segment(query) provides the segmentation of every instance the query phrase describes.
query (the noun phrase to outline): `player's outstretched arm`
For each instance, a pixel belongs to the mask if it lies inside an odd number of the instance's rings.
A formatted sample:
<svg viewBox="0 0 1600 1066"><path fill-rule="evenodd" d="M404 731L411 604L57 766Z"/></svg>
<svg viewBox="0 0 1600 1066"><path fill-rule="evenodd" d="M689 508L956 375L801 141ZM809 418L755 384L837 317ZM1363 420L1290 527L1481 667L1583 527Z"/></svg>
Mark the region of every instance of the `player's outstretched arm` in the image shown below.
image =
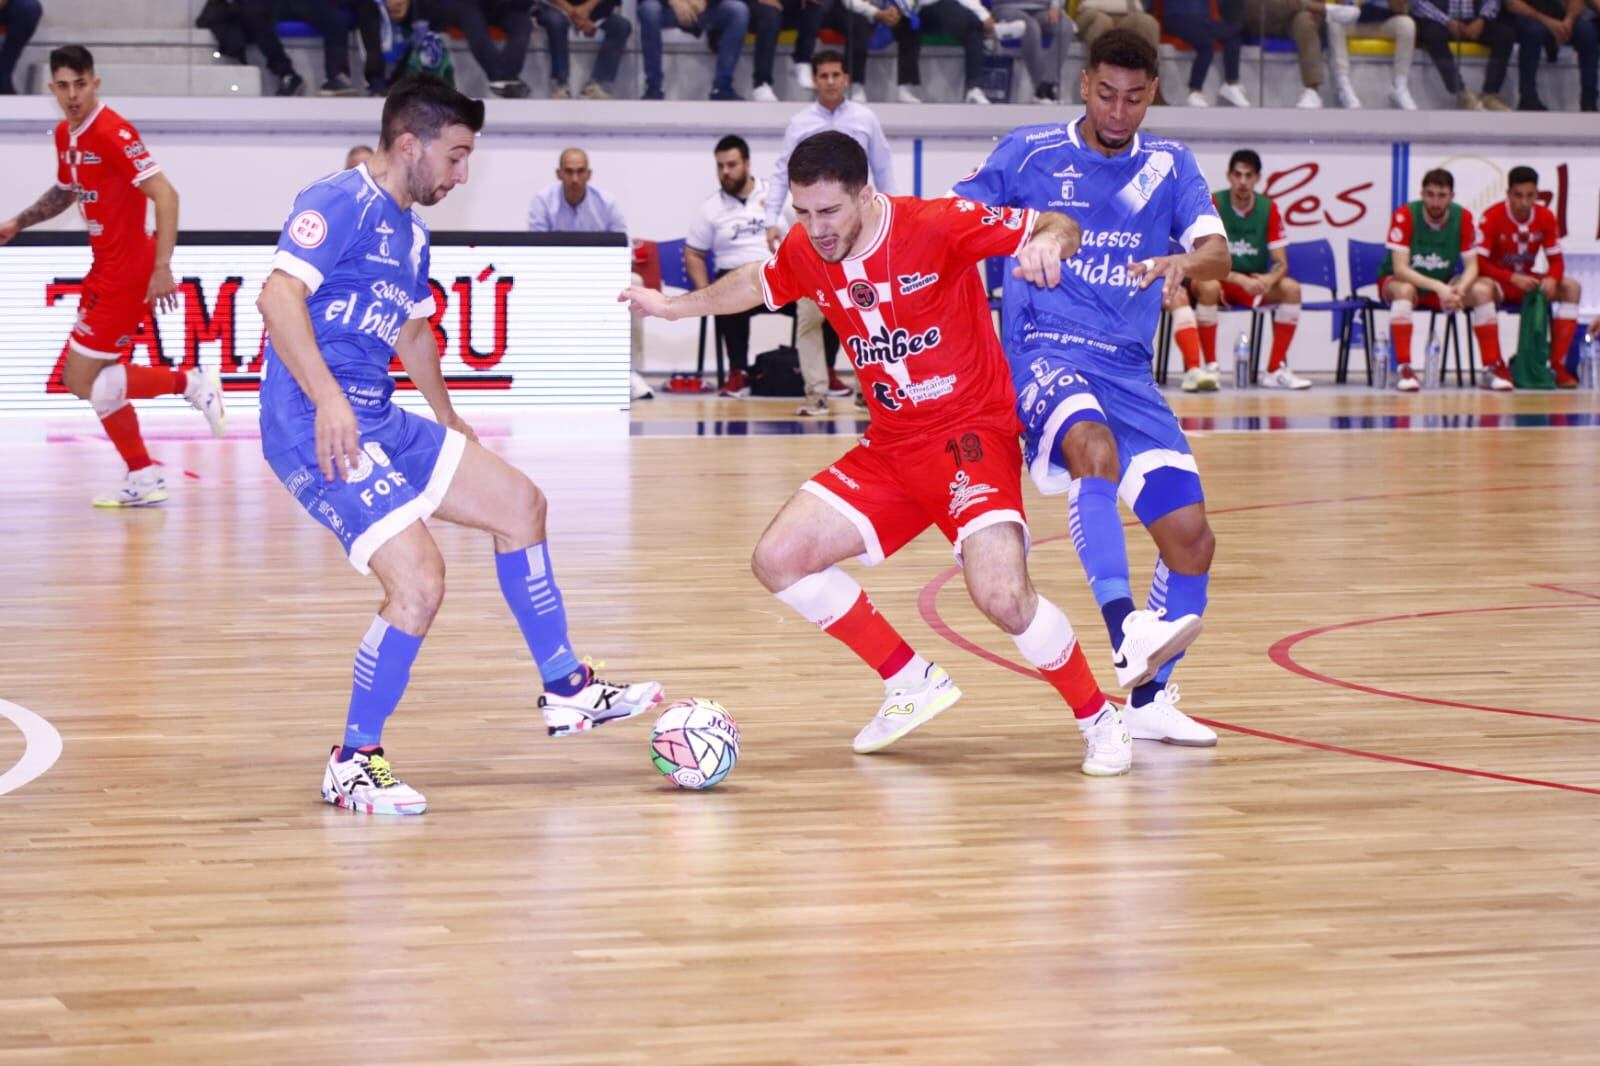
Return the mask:
<svg viewBox="0 0 1600 1066"><path fill-rule="evenodd" d="M1161 280L1168 295L1180 285L1184 277L1197 281L1210 281L1225 279L1231 271L1232 261L1227 242L1223 236L1212 233L1196 239L1192 252L1144 259L1130 265L1127 272L1141 290L1154 283Z"/></svg>
<svg viewBox="0 0 1600 1066"><path fill-rule="evenodd" d="M141 182L137 188L154 203L156 220L156 244L155 265L148 283L147 300L160 311L169 312L177 309L176 285L170 266L178 230L179 197L176 190L163 173L157 172Z"/></svg>
<svg viewBox="0 0 1600 1066"><path fill-rule="evenodd" d="M0 223L0 244L7 243L22 230L57 216L73 204L75 197L71 190L54 186L33 203L13 218Z"/></svg>
<svg viewBox="0 0 1600 1066"><path fill-rule="evenodd" d="M643 317L658 317L669 320L735 313L765 304L760 282L761 264L753 263L731 271L708 287L670 298L657 290L641 287L629 287L619 295L618 302L629 304L631 311Z"/></svg>
<svg viewBox="0 0 1600 1066"><path fill-rule="evenodd" d="M430 405L436 419L441 425L458 430L472 440L477 440L475 432L454 409L442 372L440 354L435 336L426 317L412 318L403 328L395 350L412 382Z"/></svg>
<svg viewBox="0 0 1600 1066"><path fill-rule="evenodd" d="M1061 261L1070 259L1077 253L1081 239L1081 228L1075 220L1059 212L1040 212L1037 217L1028 243L1018 253L1018 266L1013 270L1014 275L1040 287L1053 288L1060 283Z"/></svg>
<svg viewBox="0 0 1600 1066"><path fill-rule="evenodd" d="M345 395L320 353L307 307L308 289L303 282L278 269L268 277L257 303L277 355L315 407L315 444L319 467L329 480L344 476L361 461L358 423Z"/></svg>

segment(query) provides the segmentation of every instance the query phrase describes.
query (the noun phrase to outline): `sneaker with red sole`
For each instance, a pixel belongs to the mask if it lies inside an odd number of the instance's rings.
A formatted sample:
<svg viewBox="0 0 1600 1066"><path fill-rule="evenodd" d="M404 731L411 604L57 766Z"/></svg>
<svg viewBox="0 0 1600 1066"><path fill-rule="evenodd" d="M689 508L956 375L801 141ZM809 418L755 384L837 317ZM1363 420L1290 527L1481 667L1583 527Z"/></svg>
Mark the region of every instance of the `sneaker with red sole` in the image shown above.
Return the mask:
<svg viewBox="0 0 1600 1066"><path fill-rule="evenodd" d="M747 398L751 395L746 373L741 370L733 370L729 374L723 387L719 392L719 396L727 398Z"/></svg>
<svg viewBox="0 0 1600 1066"><path fill-rule="evenodd" d="M843 382L841 378L834 372L830 370L827 392L827 396L836 398L847 397L853 395L853 390Z"/></svg>
<svg viewBox="0 0 1600 1066"><path fill-rule="evenodd" d="M1556 385L1558 389L1575 389L1579 387L1579 380L1568 372L1564 366L1558 366L1553 368L1555 376Z"/></svg>
<svg viewBox="0 0 1600 1066"><path fill-rule="evenodd" d="M1480 389L1491 391L1514 391L1514 386L1507 365L1502 361L1486 367L1481 371L1478 384Z"/></svg>

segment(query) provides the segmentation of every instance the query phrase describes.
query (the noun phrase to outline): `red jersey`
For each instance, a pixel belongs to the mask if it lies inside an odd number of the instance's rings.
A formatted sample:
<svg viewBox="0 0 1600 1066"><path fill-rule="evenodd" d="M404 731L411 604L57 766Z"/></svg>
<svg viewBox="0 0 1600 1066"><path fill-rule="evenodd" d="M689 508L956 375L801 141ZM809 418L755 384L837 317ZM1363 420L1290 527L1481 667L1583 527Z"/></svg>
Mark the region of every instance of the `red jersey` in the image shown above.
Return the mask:
<svg viewBox="0 0 1600 1066"><path fill-rule="evenodd" d="M1502 200L1485 211L1479 227L1477 251L1480 274L1504 284L1509 282L1513 273L1560 279L1563 275L1563 260L1557 221L1552 212L1541 204L1534 204L1531 218L1520 223L1512 217L1506 202ZM1542 249L1547 261L1547 275L1535 275L1534 268L1537 256Z"/></svg>
<svg viewBox="0 0 1600 1066"><path fill-rule="evenodd" d="M154 264L155 240L146 228L146 206L149 200L136 186L161 171L132 125L111 109L101 104L75 131L63 120L54 133L58 160L57 186L74 192L88 231L94 261L91 273L106 289L146 291Z"/></svg>
<svg viewBox="0 0 1600 1066"><path fill-rule="evenodd" d="M877 194L883 217L867 249L838 263L824 263L801 226L795 226L760 273L767 307L776 309L802 297L814 298L849 354L872 411L872 435L881 446L913 441L978 417L1015 422L1015 391L976 266L989 256L1015 256L1029 239L1038 213L1031 209L988 207L958 197L930 201Z"/></svg>

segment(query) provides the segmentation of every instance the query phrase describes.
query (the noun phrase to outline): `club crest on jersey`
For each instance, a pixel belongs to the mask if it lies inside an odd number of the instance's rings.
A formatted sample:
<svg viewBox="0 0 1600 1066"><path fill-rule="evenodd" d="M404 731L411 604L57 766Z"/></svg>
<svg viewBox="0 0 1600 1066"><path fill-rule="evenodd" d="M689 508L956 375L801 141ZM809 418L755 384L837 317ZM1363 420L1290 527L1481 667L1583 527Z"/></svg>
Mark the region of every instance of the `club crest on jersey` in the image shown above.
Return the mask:
<svg viewBox="0 0 1600 1066"><path fill-rule="evenodd" d="M289 224L288 233L291 239L302 248L313 249L321 245L327 237L328 227L324 216L316 210L307 209L299 213Z"/></svg>
<svg viewBox="0 0 1600 1066"><path fill-rule="evenodd" d="M849 297L853 305L863 311L871 310L878 304L878 296L876 288L872 283L864 280L858 280L851 283L847 291Z"/></svg>

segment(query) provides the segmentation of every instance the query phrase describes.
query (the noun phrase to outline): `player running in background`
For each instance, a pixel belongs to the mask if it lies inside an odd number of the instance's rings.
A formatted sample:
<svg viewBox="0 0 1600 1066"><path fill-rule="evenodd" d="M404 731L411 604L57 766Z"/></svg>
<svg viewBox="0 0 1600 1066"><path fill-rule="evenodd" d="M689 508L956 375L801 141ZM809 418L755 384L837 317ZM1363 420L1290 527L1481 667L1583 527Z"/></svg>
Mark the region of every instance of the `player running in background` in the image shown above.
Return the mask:
<svg viewBox="0 0 1600 1066"><path fill-rule="evenodd" d="M432 515L493 534L500 587L544 679L540 704L550 736L563 736L641 713L661 698L660 685L606 683L574 655L545 540L546 498L526 476L480 444L451 405L429 316L435 307L429 282L429 233L414 205L432 206L468 177L468 159L483 121L483 106L433 78L413 78L396 83L384 105L380 145L371 161L316 182L298 193L258 303L270 334L261 394L262 447L268 463L301 505L336 536L359 573L376 573L385 597L357 650L344 740L330 752L321 789L326 802L374 814L420 814L427 808L423 796L396 778L380 744L383 725L403 695L417 653L443 598L444 561L423 520ZM430 421L393 405L389 367L396 353L438 420Z"/></svg>
<svg viewBox="0 0 1600 1066"><path fill-rule="evenodd" d="M1192 311L1184 289L1174 290L1168 307L1173 311L1174 339L1183 355L1186 370L1181 387L1185 392L1216 391L1218 384L1216 342L1220 305L1250 310L1264 303L1274 305L1272 346L1268 366L1259 383L1266 388L1306 389L1313 383L1291 372L1286 359L1300 317L1301 291L1298 282L1288 276L1287 247L1289 243L1278 208L1272 199L1255 191L1261 175L1261 157L1251 149L1239 149L1231 155L1227 176L1230 187L1213 193L1214 204L1226 231L1231 257L1231 272L1219 281L1195 281L1193 287L1196 306Z"/></svg>
<svg viewBox="0 0 1600 1066"><path fill-rule="evenodd" d="M1538 202L1538 174L1532 167L1518 166L1509 171L1507 199L1485 210L1477 236L1480 275L1496 284L1500 302L1520 304L1525 294L1539 287L1551 305L1551 361L1558 388L1576 388L1577 382L1567 371L1564 363L1576 330L1582 293L1578 281L1565 276L1558 221L1550 210ZM1545 274L1533 273L1539 252L1543 251L1547 265ZM1507 377L1503 386L1495 386L1485 370L1484 387L1503 388L1511 384Z"/></svg>
<svg viewBox="0 0 1600 1066"><path fill-rule="evenodd" d="M1472 325L1484 357L1483 387L1504 391L1512 387L1509 372L1502 359L1496 315L1496 286L1480 276L1472 213L1454 202L1454 177L1449 171L1436 168L1423 175L1420 198L1397 209L1392 217L1386 241L1388 250L1379 271L1378 290L1390 307L1390 330L1398 371L1396 389L1402 392L1417 392L1421 386L1411 364L1414 309L1419 306L1453 313L1471 307Z"/></svg>
<svg viewBox="0 0 1600 1066"><path fill-rule="evenodd" d="M120 489L93 499L97 507L154 505L167 498L164 478L148 454L131 400L178 393L205 416L216 437L225 429L221 387L214 374L124 363L135 335L154 307L166 312L177 308L176 283L169 266L178 231L178 196L133 126L97 99L100 83L90 51L74 44L50 53L51 90L65 116L54 132L58 165L56 185L20 214L0 224L0 245L22 230L56 216L77 201L89 234L93 265L83 281L77 320L70 334L62 378L71 394L89 401L128 469ZM145 229L147 201L155 204L156 232L153 238Z"/></svg>
<svg viewBox="0 0 1600 1066"><path fill-rule="evenodd" d="M865 150L846 134L829 131L804 139L793 149L788 168L797 225L768 262L736 270L708 289L669 299L654 290L632 288L622 294L639 313L674 319L737 311L764 303L770 309L810 295L840 335L873 413L868 433L857 446L804 484L775 517L753 551L754 574L774 596L847 646L883 678L887 694L878 713L855 737L853 749L862 754L882 749L955 703L961 694L944 669L918 656L838 563L853 556L872 566L891 556L933 523L952 542L974 605L1005 633L1070 705L1087 745L1082 771L1099 777L1125 773L1132 764L1131 742L1117 709L1105 701L1064 613L1036 592L1028 576L1015 398L975 265L994 255L1016 255L1026 284L1052 284L1076 246L1076 226L1060 214L990 207L961 198L930 201L881 195L870 186Z"/></svg>
<svg viewBox="0 0 1600 1066"><path fill-rule="evenodd" d="M1178 656L1199 633L1214 548L1195 460L1177 420L1151 377L1151 343L1163 299L1187 276L1196 282L1217 281L1230 271L1229 248L1205 178L1188 148L1175 140L1142 138L1137 131L1157 89L1157 55L1152 45L1133 32L1112 29L1095 40L1080 81L1086 114L1067 125L1022 127L1005 136L977 171L955 187L955 195L1006 206L1066 209L1082 226L1081 250L1050 289L1005 283L1003 333L1023 419L1030 472L1043 493L1068 492L1069 530L1110 634L1119 683L1133 689L1124 715L1134 738L1204 747L1216 743L1215 733L1177 710L1177 688L1167 684ZM1117 509L1118 494L1150 532L1160 552L1145 611L1134 610L1126 544ZM1166 255L1174 240L1187 251Z"/></svg>

